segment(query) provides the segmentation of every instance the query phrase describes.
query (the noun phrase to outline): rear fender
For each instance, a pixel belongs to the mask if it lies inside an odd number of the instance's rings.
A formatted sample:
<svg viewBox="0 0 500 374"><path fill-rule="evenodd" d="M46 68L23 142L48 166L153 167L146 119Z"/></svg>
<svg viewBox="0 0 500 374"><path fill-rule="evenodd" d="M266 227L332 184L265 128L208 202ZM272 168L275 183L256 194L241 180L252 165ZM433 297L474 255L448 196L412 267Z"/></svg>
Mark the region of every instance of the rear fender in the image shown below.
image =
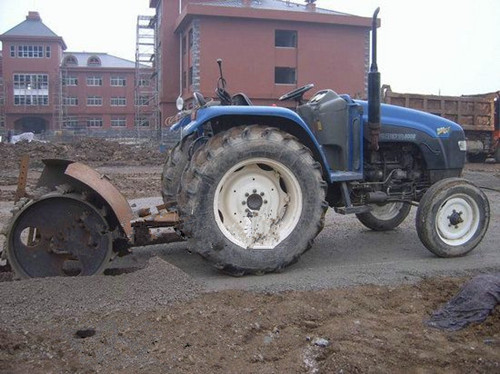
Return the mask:
<svg viewBox="0 0 500 374"><path fill-rule="evenodd" d="M133 233L131 225L131 221L133 217L132 211L126 199L109 180L106 176L99 173L85 164L68 160L56 159L43 159L45 167L36 187L46 187L50 190L54 190L57 186L64 185L68 185L78 190L86 191L90 190L95 194L99 196L111 210L122 229L130 240Z"/></svg>
<svg viewBox="0 0 500 374"><path fill-rule="evenodd" d="M324 178L330 182L330 178L329 167L325 155L311 130L303 120L292 110L280 107L264 106L218 106L200 109L196 113L195 120L187 121L177 124L176 130L181 128L181 137L187 136L195 132L203 130L203 126L208 123L217 121L230 123L229 127L233 127L245 125L259 124L272 127L276 127L283 131L295 136L299 141L310 149L316 160L322 165Z"/></svg>

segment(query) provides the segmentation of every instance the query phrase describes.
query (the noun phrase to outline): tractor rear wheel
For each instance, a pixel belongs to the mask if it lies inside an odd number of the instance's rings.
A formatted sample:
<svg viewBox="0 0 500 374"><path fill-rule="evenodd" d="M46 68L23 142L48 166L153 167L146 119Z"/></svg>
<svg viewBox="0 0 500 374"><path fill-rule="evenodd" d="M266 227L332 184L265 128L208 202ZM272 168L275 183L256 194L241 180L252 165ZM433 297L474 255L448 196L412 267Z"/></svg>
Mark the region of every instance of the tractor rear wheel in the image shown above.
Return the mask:
<svg viewBox="0 0 500 374"><path fill-rule="evenodd" d="M324 226L324 216L328 205L325 200L326 184L322 178L320 165L314 160L309 149L304 146L294 137L277 129L253 125L248 127L237 127L214 136L194 155L182 178L179 204L183 220L182 229L190 238L192 248L216 267L224 272L237 276L278 271L297 261L300 256L312 246L313 240Z"/></svg>
<svg viewBox="0 0 500 374"><path fill-rule="evenodd" d="M162 184L162 197L167 209L173 210L177 210L177 197L182 173L189 162L189 151L193 141L194 135L191 135L184 138L171 149L164 164L163 170L161 178Z"/></svg>
<svg viewBox="0 0 500 374"><path fill-rule="evenodd" d="M458 178L449 178L437 182L429 188L420 201L416 217L416 227L418 235L423 244L433 253L440 257L457 257L465 255L478 245L486 233L490 218L490 209L488 200L484 193L476 186L464 179Z"/></svg>
<svg viewBox="0 0 500 374"><path fill-rule="evenodd" d="M373 204L371 211L364 213L356 214L356 216L361 223L368 228L375 231L386 231L391 230L399 226L406 218L410 212L411 208L411 204L400 202L390 202L385 204Z"/></svg>

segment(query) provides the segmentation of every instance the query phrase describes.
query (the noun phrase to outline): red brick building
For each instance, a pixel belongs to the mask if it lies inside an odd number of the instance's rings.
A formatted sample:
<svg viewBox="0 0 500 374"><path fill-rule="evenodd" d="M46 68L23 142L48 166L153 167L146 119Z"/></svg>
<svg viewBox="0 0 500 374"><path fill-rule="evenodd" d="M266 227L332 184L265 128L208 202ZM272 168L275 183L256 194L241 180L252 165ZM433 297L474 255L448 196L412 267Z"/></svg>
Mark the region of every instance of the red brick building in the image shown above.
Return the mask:
<svg viewBox="0 0 500 374"><path fill-rule="evenodd" d="M0 123L5 131L12 128L16 133L28 131L38 133L62 130L78 130L93 131L133 129L135 125L147 127L149 122L136 117L135 114L134 90L136 63L103 53L65 52L66 46L63 38L52 32L42 21L37 12L29 12L26 20L1 35L2 53L0 92L0 116L4 117Z"/></svg>
<svg viewBox="0 0 500 374"><path fill-rule="evenodd" d="M160 106L163 117L174 114L176 97L181 96L188 101L193 91L200 91L204 96L213 97L218 74L217 59L222 58L224 62L224 74L230 93L245 92L255 104L272 104L284 93L308 83L314 83L317 89L332 88L341 93L348 93L354 96L364 96L366 91L366 75L368 68L370 19L318 8L311 0L298 4L291 1L279 0L150 0L150 7L155 8L158 25L159 52L157 58L160 80Z"/></svg>

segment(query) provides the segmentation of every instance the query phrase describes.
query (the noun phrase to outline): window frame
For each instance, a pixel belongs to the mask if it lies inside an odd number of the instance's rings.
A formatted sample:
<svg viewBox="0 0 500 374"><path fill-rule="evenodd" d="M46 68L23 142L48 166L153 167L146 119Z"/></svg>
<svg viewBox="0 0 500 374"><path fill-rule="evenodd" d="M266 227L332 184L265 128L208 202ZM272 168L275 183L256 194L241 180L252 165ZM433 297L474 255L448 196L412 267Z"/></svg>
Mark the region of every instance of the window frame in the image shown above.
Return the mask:
<svg viewBox="0 0 500 374"><path fill-rule="evenodd" d="M110 77L110 86L113 87L125 87L126 85L126 77L122 75L114 75Z"/></svg>
<svg viewBox="0 0 500 374"><path fill-rule="evenodd" d="M103 104L103 100L102 96L92 95L91 96L87 96L87 101L86 99L87 106L95 107L102 106Z"/></svg>
<svg viewBox="0 0 500 374"><path fill-rule="evenodd" d="M277 67L279 66L275 67L275 76L274 83L277 85L296 85L297 83L297 69L294 67ZM284 77L287 75L281 75L284 74L290 74L288 73L292 71L293 71L293 80L289 81L285 79L282 80L284 81L278 81L278 77ZM279 76L279 72L278 69L281 69L281 73ZM288 72L283 71L286 69Z"/></svg>
<svg viewBox="0 0 500 374"><path fill-rule="evenodd" d="M274 44L276 48L289 48L296 49L298 46L298 34L297 30L292 30L276 29L275 32L275 44ZM287 34L292 34L290 35L285 35Z"/></svg>
<svg viewBox="0 0 500 374"><path fill-rule="evenodd" d="M86 82L87 86L95 87L104 85L103 84L103 80L102 76L98 75L90 75L86 77Z"/></svg>
<svg viewBox="0 0 500 374"><path fill-rule="evenodd" d="M110 98L110 106L126 106L127 104L127 102L126 97L122 96L115 96Z"/></svg>

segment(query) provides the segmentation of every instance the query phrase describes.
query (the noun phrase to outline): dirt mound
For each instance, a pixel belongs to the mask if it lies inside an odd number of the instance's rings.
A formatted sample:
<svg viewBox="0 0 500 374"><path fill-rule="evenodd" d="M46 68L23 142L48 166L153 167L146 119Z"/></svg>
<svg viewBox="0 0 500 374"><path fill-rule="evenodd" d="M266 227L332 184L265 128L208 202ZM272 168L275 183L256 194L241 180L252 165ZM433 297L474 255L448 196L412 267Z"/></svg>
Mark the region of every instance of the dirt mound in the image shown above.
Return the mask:
<svg viewBox="0 0 500 374"><path fill-rule="evenodd" d="M62 158L87 163L92 166L113 165L162 165L166 156L165 153L160 152L160 148L159 144L152 142L137 144L123 144L118 142L96 138L82 138L80 141L71 143L63 143L41 142L36 141L30 142L21 142L14 145L12 144L0 143L0 156L4 163L3 167L7 169L17 169L21 158L25 154L29 154L33 166L41 166L40 160L47 158Z"/></svg>
<svg viewBox="0 0 500 374"><path fill-rule="evenodd" d="M465 330L451 333L429 328L423 323L432 311L455 293L463 280L442 278L426 280L418 284L395 287L366 286L343 289L308 292L262 293L235 291L201 294L186 302L150 307L169 281L169 269L157 258L144 270L148 272L159 271L146 295L136 295L147 291L141 287L127 290L140 272L126 275L114 285L125 293L121 305L126 305L128 296L140 299L148 305L133 304L124 309L106 309L80 314L70 307L63 315L53 316L52 309L61 311L60 306L47 303L41 313L52 316L46 320L30 323L0 323L0 367L7 373L97 373L389 373L445 372L460 373L498 373L500 366L500 314L497 310L484 324L471 326ZM31 297L35 297L34 304L43 296L52 300L64 298L69 293L76 300L81 290L59 279L60 286L54 280L34 282L13 282L27 286L21 297L29 299L20 305L18 313L23 315ZM36 296L37 286L42 288L42 296ZM47 285L55 287L49 295ZM82 302L100 302L83 298ZM93 282L88 289L97 286ZM54 295L63 291L65 295Z"/></svg>
<svg viewBox="0 0 500 374"><path fill-rule="evenodd" d="M142 310L160 306L165 306L174 302L190 299L199 293L201 286L189 276L179 269L157 257L153 257L145 268L132 273L113 276L105 276L32 279L20 281L0 283L0 300L2 300L2 312L0 316L0 325L6 324L12 326L22 323L26 326L32 323L42 323L54 318L63 317L71 309L71 316L76 317L90 313L100 313L116 311L126 311Z"/></svg>

